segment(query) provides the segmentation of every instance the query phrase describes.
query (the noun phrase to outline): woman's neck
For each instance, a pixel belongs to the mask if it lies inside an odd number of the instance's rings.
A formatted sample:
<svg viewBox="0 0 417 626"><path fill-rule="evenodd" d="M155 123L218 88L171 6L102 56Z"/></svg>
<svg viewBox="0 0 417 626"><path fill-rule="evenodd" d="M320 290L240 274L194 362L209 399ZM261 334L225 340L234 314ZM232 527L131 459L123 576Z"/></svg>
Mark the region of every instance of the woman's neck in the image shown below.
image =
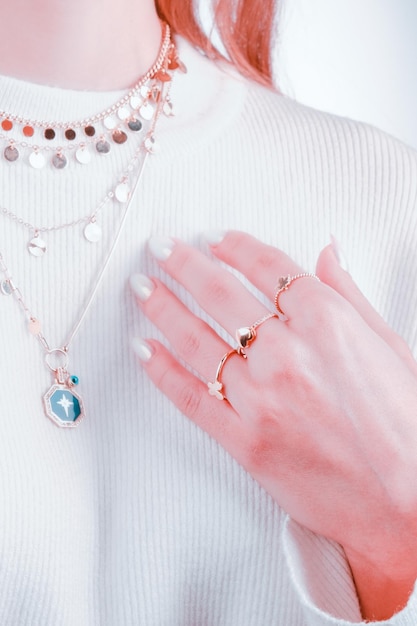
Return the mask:
<svg viewBox="0 0 417 626"><path fill-rule="evenodd" d="M0 73L37 83L73 89L90 90L110 90L124 89L135 83L138 77L146 72L156 59L161 41L161 28L153 0L38 0L0 0Z"/></svg>

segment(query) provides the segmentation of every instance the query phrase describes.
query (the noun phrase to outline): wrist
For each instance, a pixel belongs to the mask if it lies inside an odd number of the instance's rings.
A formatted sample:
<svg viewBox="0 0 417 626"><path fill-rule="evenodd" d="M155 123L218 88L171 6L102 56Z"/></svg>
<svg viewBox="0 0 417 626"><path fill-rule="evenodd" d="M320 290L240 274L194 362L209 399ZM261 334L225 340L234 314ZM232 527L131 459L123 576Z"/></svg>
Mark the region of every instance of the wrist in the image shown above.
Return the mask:
<svg viewBox="0 0 417 626"><path fill-rule="evenodd" d="M376 554L371 553L371 557L359 554L353 550L344 548L349 563L358 596L363 618L372 621L386 620L404 608L407 604L417 579L417 549L408 544L408 547L402 546L397 551L393 551L392 546L383 548Z"/></svg>

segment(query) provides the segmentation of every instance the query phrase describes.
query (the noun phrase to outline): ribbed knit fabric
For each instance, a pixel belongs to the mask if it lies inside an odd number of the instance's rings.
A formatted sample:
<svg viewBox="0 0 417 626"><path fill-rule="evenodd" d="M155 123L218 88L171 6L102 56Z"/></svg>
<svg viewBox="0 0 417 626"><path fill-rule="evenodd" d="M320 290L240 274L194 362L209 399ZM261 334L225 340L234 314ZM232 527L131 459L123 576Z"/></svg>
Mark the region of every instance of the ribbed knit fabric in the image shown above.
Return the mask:
<svg viewBox="0 0 417 626"><path fill-rule="evenodd" d="M162 119L157 130L161 152L150 158L125 228L102 285L71 349L71 372L78 375L88 417L75 429L61 430L44 416L41 399L51 383L38 343L26 331L22 313L14 299L0 295L0 424L0 622L2 626L334 626L361 621L355 592L343 554L338 547L287 520L284 512L224 450L180 413L150 384L128 346L133 335L160 337L156 330L137 310L127 282L133 272L163 275L145 249L150 234L173 235L200 246L202 230L240 228L284 249L308 271L314 270L316 256L333 233L340 241L355 280L386 319L417 351L417 210L417 157L411 150L374 128L314 111L222 70L181 41L180 53L190 72L175 78L171 97L178 111L175 119ZM109 206L101 215L104 238L94 246L83 239L79 226L47 235L48 253L39 260L25 251L29 233L0 214L0 251L51 345L61 345L95 279L120 217L117 208ZM63 171L31 169L23 160L14 163L0 162L0 205L33 223L49 226L89 214L117 180L136 144L131 140L85 167L75 164ZM0 107L30 118L71 120L95 114L119 98L115 93L76 93L0 78ZM414 595L407 608L388 623L403 626L417 624L417 601ZM172 287L194 309L190 296Z"/></svg>

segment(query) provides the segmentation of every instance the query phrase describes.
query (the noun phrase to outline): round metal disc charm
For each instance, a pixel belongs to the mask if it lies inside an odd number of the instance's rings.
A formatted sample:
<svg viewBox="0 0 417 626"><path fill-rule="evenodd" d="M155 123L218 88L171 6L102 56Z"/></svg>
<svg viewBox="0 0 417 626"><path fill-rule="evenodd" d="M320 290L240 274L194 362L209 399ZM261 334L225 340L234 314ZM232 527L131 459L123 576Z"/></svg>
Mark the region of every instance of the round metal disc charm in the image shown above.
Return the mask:
<svg viewBox="0 0 417 626"><path fill-rule="evenodd" d="M128 124L128 128L133 131L136 132L140 131L142 128L142 123L139 119L135 118L133 118L129 120Z"/></svg>
<svg viewBox="0 0 417 626"><path fill-rule="evenodd" d="M14 146L7 146L4 151L4 156L7 161L12 162L16 161L19 157L19 153L18 149Z"/></svg>
<svg viewBox="0 0 417 626"><path fill-rule="evenodd" d="M12 289L9 281L7 280L5 280L0 283L0 290L2 294L7 296L12 294Z"/></svg>
<svg viewBox="0 0 417 626"><path fill-rule="evenodd" d="M146 85L142 85L140 89L140 93L143 98L147 98L149 94L149 87Z"/></svg>
<svg viewBox="0 0 417 626"><path fill-rule="evenodd" d="M135 95L131 97L130 101L130 105L132 108L133 109L138 109L142 103L142 99L139 96Z"/></svg>
<svg viewBox="0 0 417 626"><path fill-rule="evenodd" d="M108 117L103 120L103 124L108 130L112 130L116 127L117 123L117 121L112 117Z"/></svg>
<svg viewBox="0 0 417 626"><path fill-rule="evenodd" d="M76 150L75 155L77 161L82 164L88 164L91 160L91 154L88 149L84 147L81 147Z"/></svg>
<svg viewBox="0 0 417 626"><path fill-rule="evenodd" d="M154 112L154 107L148 102L146 103L145 103L140 107L139 112L142 118L149 121L153 118Z"/></svg>
<svg viewBox="0 0 417 626"><path fill-rule="evenodd" d="M109 153L111 148L110 144L106 141L105 140L101 140L97 142L96 147L97 152L99 152L101 154L105 154Z"/></svg>
<svg viewBox="0 0 417 626"><path fill-rule="evenodd" d="M125 183L121 183L116 187L115 192L115 196L118 201L122 203L126 203L128 200L130 195L130 191L129 186Z"/></svg>
<svg viewBox="0 0 417 626"><path fill-rule="evenodd" d="M126 120L130 115L130 111L127 107L123 106L124 107L119 108L117 114L120 120Z"/></svg>
<svg viewBox="0 0 417 626"><path fill-rule="evenodd" d="M122 144L126 142L128 138L126 133L123 131L119 129L113 131L112 136L113 141L118 144Z"/></svg>
<svg viewBox="0 0 417 626"><path fill-rule="evenodd" d="M44 255L46 251L46 245L45 241L40 238L39 236L35 236L28 244L28 250L32 255L36 257L40 257Z"/></svg>
<svg viewBox="0 0 417 626"><path fill-rule="evenodd" d="M101 239L102 234L102 230L100 226L95 222L90 222L85 226L84 231L84 235L86 239L87 240L92 243L95 243Z"/></svg>
<svg viewBox="0 0 417 626"><path fill-rule="evenodd" d="M32 152L29 157L29 162L31 166L35 169L41 169L45 166L46 162L45 158L41 153L37 152Z"/></svg>
<svg viewBox="0 0 417 626"><path fill-rule="evenodd" d="M63 169L67 166L68 162L67 158L62 154L58 153L53 156L52 161L53 166L57 169Z"/></svg>

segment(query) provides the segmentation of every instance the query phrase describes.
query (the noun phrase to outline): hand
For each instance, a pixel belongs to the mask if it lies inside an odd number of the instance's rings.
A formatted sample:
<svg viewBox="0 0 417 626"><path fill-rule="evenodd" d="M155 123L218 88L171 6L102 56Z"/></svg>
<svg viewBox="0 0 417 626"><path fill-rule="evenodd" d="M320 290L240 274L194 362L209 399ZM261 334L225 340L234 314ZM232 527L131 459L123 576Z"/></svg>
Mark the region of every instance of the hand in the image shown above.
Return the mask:
<svg viewBox="0 0 417 626"><path fill-rule="evenodd" d="M153 356L144 364L149 376L183 413L218 440L294 519L311 530L339 542L344 547L353 571L364 611L380 617L383 598L365 592L373 571L379 571L391 589L401 586L392 602L397 607L400 594L403 604L417 575L417 494L415 479L417 471L417 366L404 342L384 323L355 286L348 274L339 268L330 246L321 253L316 270L322 282L307 277L294 281L278 302L289 320L270 319L258 327L256 339L247 350L247 358L236 355L228 359L221 375L227 402L209 396L206 383L186 369L158 341L148 342ZM233 336L238 327L249 326L269 311L262 302L249 292L236 277L200 252L180 242L167 242L160 262L165 271L188 290L200 306ZM219 361L231 347L204 322L192 313L156 278L149 298L137 298L142 310L165 334L179 358L189 364L204 380L213 381ZM305 271L282 252L241 233L230 232L212 250L218 258L241 272L272 301L278 277ZM392 610L384 605L382 612Z"/></svg>

